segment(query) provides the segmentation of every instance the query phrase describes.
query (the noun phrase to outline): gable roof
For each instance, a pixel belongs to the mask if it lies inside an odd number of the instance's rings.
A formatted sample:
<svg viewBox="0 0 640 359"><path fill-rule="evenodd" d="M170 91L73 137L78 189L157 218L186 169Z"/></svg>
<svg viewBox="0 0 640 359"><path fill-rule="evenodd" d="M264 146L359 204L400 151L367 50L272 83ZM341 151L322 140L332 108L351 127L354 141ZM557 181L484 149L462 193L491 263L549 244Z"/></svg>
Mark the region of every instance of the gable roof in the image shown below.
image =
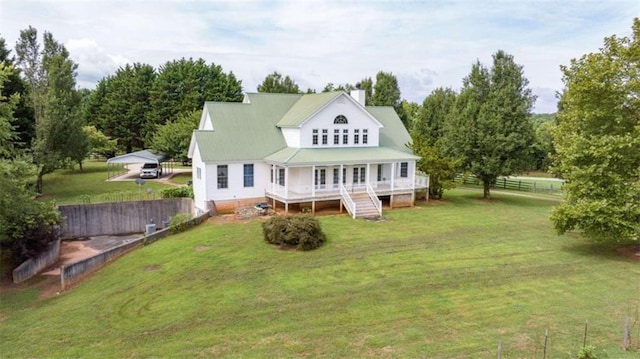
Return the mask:
<svg viewBox="0 0 640 359"><path fill-rule="evenodd" d="M134 163L158 163L163 162L167 157L163 154L155 154L148 150L142 150L122 155L110 158L107 161L108 164L115 163L129 164Z"/></svg>
<svg viewBox="0 0 640 359"><path fill-rule="evenodd" d="M296 149L288 148L280 127L297 127L315 113L341 95L350 96L341 91L317 94L289 94L247 93L243 103L216 102L206 102L204 108L212 123L213 130L194 130L188 156L192 157L197 144L201 159L206 162L226 162L267 160L286 163L289 156L295 155L291 163L322 162L332 159L340 153L348 154L353 160L372 159L386 160L395 159L413 159L412 151L405 145L412 140L392 107L364 107L367 114L381 125L379 132L379 147L358 147L354 148L344 147L332 149ZM331 159L321 157L328 155Z"/></svg>
<svg viewBox="0 0 640 359"><path fill-rule="evenodd" d="M300 98L282 118L277 125L280 127L297 127L300 125L310 117L333 100L343 94L343 92L325 92L327 93L309 94L305 95Z"/></svg>
<svg viewBox="0 0 640 359"><path fill-rule="evenodd" d="M266 156L286 146L286 142L276 125L281 118L302 95L296 94L248 94L249 103L205 102L204 110L208 111L214 130L195 130L190 148L190 155L194 149L194 140L197 142L202 161L232 161L261 160Z"/></svg>

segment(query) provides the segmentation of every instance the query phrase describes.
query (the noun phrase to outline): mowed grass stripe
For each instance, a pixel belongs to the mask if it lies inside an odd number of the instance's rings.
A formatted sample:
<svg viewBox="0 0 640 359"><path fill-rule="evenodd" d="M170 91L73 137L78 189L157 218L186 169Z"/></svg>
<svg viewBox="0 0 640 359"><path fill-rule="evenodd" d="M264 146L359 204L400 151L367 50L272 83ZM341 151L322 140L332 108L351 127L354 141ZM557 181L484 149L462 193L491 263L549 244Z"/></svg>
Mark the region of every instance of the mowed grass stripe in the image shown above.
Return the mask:
<svg viewBox="0 0 640 359"><path fill-rule="evenodd" d="M473 358L494 356L498 341L502 342L505 357L532 358L541 353L544 331L550 330L549 357L566 357L580 348L585 320L590 320L589 342L619 358L634 358L638 353L622 353L617 349L624 316L633 314L640 303L640 286L631 279L640 277L640 266L617 256L613 245L594 244L574 235L557 237L547 221L553 202L499 195L495 202L477 201L478 192L459 190L447 193L448 201L385 212L386 222L355 221L345 215L319 217L328 237L328 244L316 251L305 253L280 251L263 243L260 222L218 225L207 224L130 253L63 296L43 301L35 299L37 294L4 294L0 306L4 318L0 332L0 350L12 357L89 357L96 353L109 357L209 357L258 358L271 357L382 358L389 357Z"/></svg>

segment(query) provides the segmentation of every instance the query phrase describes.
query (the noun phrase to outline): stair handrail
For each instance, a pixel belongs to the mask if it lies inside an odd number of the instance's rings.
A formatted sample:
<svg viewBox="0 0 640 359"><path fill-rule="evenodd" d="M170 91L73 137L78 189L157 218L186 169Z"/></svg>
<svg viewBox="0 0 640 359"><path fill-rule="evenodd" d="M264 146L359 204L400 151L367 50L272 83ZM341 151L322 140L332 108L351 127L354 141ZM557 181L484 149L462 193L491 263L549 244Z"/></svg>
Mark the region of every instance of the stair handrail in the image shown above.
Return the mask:
<svg viewBox="0 0 640 359"><path fill-rule="evenodd" d="M352 216L355 220L356 216L356 203L353 201L345 187L343 183L340 186L340 193L344 204L347 209L347 211L351 213Z"/></svg>
<svg viewBox="0 0 640 359"><path fill-rule="evenodd" d="M377 210L379 215L381 216L382 214L382 206L381 202L370 183L367 183L366 189L368 194L370 198Z"/></svg>

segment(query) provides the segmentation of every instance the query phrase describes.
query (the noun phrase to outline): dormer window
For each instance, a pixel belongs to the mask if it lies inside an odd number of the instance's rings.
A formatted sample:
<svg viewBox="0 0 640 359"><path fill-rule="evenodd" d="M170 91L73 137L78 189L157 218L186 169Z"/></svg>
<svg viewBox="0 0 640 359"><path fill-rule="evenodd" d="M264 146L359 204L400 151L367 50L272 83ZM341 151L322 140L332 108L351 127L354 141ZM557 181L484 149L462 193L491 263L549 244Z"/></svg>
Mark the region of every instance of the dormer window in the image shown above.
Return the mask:
<svg viewBox="0 0 640 359"><path fill-rule="evenodd" d="M338 115L334 120L334 124L348 124L348 121L346 117L342 115Z"/></svg>

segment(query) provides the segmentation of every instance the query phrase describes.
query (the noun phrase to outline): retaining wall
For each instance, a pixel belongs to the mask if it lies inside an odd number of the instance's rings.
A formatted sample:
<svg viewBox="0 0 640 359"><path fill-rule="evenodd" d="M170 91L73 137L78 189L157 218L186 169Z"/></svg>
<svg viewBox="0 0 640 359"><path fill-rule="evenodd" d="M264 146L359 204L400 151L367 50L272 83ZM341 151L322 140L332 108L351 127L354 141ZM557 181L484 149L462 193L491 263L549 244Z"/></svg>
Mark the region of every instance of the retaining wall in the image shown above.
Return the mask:
<svg viewBox="0 0 640 359"><path fill-rule="evenodd" d="M50 245L50 248L36 257L29 259L13 270L12 277L14 283L20 283L34 276L42 270L55 263L59 257L61 239L58 239Z"/></svg>
<svg viewBox="0 0 640 359"><path fill-rule="evenodd" d="M168 199L96 204L72 205L59 206L59 210L64 217L64 224L62 230L62 239L107 235L112 235L144 232L146 224L149 224L152 218L158 227L162 227L162 222L179 213L193 213L193 201L188 198L174 198Z"/></svg>
<svg viewBox="0 0 640 359"><path fill-rule="evenodd" d="M171 234L169 227L136 239L129 242L100 253L88 258L61 267L61 288L64 290L71 285L80 281L85 277L103 267L111 261L141 246L150 244ZM194 225L199 224L211 216L209 211L189 221Z"/></svg>

